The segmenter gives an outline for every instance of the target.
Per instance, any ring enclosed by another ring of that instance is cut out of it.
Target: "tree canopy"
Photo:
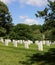
[[[7,35],[8,34],[12,25],[13,25],[12,22],[12,18],[8,9],[7,5],[0,1],[0,27],[7,29],[6,30]]]
[[[39,17],[44,18],[44,24],[42,26],[42,32],[45,32],[45,38],[48,40],[55,40],[55,33],[54,35],[55,31],[54,28],[55,30],[55,1],[53,2],[49,0],[48,0],[48,4],[46,8],[45,6],[45,9],[41,11],[37,11],[36,15],[35,13],[36,17]]]
[[[36,15],[35,13],[36,17],[39,17],[44,18],[44,22],[43,27],[44,30],[48,30],[49,28],[49,30],[55,28],[55,1],[53,2],[49,0],[48,1],[48,6],[46,7],[45,8],[43,11],[37,11]]]

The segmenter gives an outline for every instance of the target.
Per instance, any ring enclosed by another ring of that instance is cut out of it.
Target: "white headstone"
[[[29,49],[29,46],[28,41],[24,41],[25,48],[28,49]]]
[[[23,40],[17,40],[18,43],[22,44],[23,42]]]
[[[30,40],[27,40],[29,45],[32,44],[34,43]]]
[[[4,42],[3,38],[0,38],[0,40],[3,44]]]
[[[15,40],[13,40],[14,47],[17,47],[17,41]]]
[[[43,44],[41,40],[38,44],[38,49],[39,51],[43,51]]]
[[[11,40],[9,39],[5,39],[5,46],[8,46],[9,42],[11,42]]]
[[[38,39],[37,41],[36,39],[35,44],[38,45],[39,43]]]

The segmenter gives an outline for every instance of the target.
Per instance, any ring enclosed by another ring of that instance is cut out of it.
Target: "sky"
[[[17,24],[23,23],[24,24],[30,24],[28,25],[38,24],[36,25],[41,24],[41,26],[44,22],[44,20],[40,18],[38,18],[34,15],[38,12],[36,11],[41,11],[42,10],[46,7],[48,2],[46,1],[48,0],[0,0],[3,2],[8,6],[8,8],[13,20],[12,22],[16,25]],[[50,0],[53,1],[55,0]]]

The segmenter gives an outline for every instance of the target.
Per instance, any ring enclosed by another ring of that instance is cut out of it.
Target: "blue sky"
[[[43,19],[37,18],[36,19],[35,13],[39,10],[43,10],[46,6],[48,2],[46,1],[48,0],[0,0],[2,1],[6,4],[7,4],[8,7],[13,19],[13,23],[16,24],[22,23],[29,24],[43,24],[44,23]],[[55,0],[51,0],[53,1]]]

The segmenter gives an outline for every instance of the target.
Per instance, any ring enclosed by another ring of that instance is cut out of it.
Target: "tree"
[[[13,29],[13,32],[10,33],[10,37],[16,38],[15,39],[20,39],[21,40],[22,39],[22,40],[28,40],[28,39],[31,39],[32,30],[30,26],[25,24],[17,24],[17,25],[15,25],[14,29]],[[15,32],[13,33],[13,32]],[[13,35],[12,35],[13,34]]]
[[[32,28],[33,32],[37,31],[41,32],[41,30],[42,26],[40,25],[33,24],[35,25],[31,25],[31,30]]]
[[[7,5],[0,1],[0,27],[2,27],[6,29],[6,33],[8,34],[12,25],[14,25],[12,23],[12,19],[9,11]]]
[[[0,37],[4,36],[6,33],[6,29],[1,27],[0,28]]]
[[[45,33],[45,39],[48,40],[55,41],[55,29],[51,30],[47,30]]]
[[[45,19],[44,20],[43,29],[41,30],[47,31],[45,30],[50,30],[55,28],[55,1],[53,2],[49,0],[48,0],[48,4],[49,3],[47,7],[42,11],[37,11],[36,15],[35,13],[36,17],[40,17]]]

